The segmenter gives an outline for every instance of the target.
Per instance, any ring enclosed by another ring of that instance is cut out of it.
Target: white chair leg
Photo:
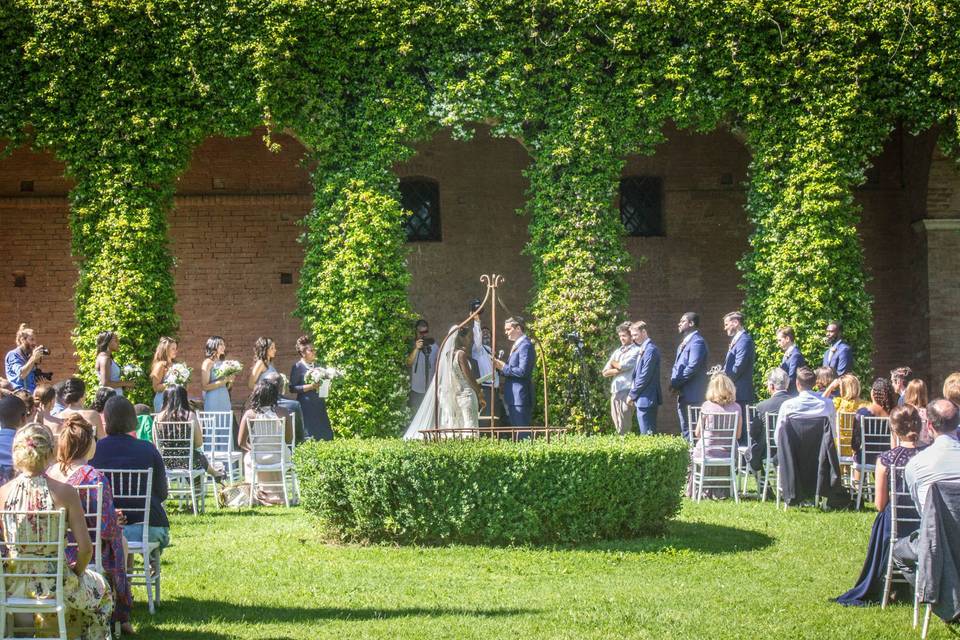
[[[154,597],[153,582],[151,574],[151,569],[150,554],[146,551],[142,552],[143,571],[143,575],[147,594],[148,610],[150,614],[155,614],[155,602]]]
[[[776,508],[779,509],[781,501],[781,492],[780,471],[778,466],[776,472],[776,485],[775,489],[776,499]],[[784,502],[784,506],[786,509],[786,505]]]
[[[288,491],[287,488],[287,474],[286,470],[285,465],[281,464],[281,480],[283,495],[285,506],[289,508],[290,504]]]
[[[922,629],[921,634],[921,640],[925,640],[927,636],[929,628],[929,624],[931,617],[931,612],[932,608],[931,605],[927,604],[925,610]]]
[[[915,590],[914,596],[913,609],[912,628],[916,629],[918,625],[918,621],[919,603],[918,595]]]
[[[734,497],[735,503],[739,503],[739,499],[737,483],[736,478],[736,472],[735,468],[731,467],[731,484],[732,492]]]
[[[66,621],[66,617],[67,613],[65,609],[58,611],[57,615],[59,632],[61,640],[65,640],[68,638],[67,634]]]

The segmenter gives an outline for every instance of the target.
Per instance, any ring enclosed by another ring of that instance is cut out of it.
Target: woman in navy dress
[[[297,339],[296,348],[301,357],[299,361],[293,365],[290,374],[290,390],[296,393],[302,410],[304,431],[307,437],[319,440],[333,440],[333,435],[325,404],[325,398],[320,397],[318,393],[319,384],[308,384],[305,380],[306,373],[315,366],[316,356],[312,342],[308,336],[302,336]]]
[[[834,601],[847,606],[863,606],[880,603],[882,599],[887,562],[890,546],[891,524],[891,514],[889,502],[889,483],[896,478],[898,490],[903,490],[903,479],[893,476],[893,468],[904,466],[919,450],[916,445],[922,426],[918,411],[910,405],[897,406],[890,414],[891,429],[899,437],[900,445],[881,454],[878,459],[876,467],[875,500],[878,511],[868,544],[866,557],[859,579],[854,587]],[[910,534],[918,525],[914,523],[908,527],[904,525],[897,531],[900,537]],[[898,509],[909,509],[913,517],[917,514],[911,500],[906,507],[898,503]],[[909,599],[909,593],[898,594],[897,600]],[[894,589],[901,585],[894,583]]]

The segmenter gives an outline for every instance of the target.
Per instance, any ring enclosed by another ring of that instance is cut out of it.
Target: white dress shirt
[[[918,510],[922,513],[927,493],[931,484],[938,481],[960,481],[960,442],[954,436],[941,434],[937,436],[931,445],[918,453],[908,462],[905,468],[904,477]]]
[[[810,390],[803,390],[796,396],[784,402],[779,409],[777,422],[774,436],[777,437],[788,416],[807,417],[827,417],[832,431],[836,434],[836,427],[835,423],[836,413],[832,399],[826,399]]]

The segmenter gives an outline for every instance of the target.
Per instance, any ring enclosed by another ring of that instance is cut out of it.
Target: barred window
[[[650,237],[665,236],[663,209],[663,183],[662,178],[654,176],[629,176],[620,181],[619,197],[621,220],[628,236],[639,237]]]
[[[439,186],[437,182],[426,178],[405,178],[400,181],[401,206],[411,214],[406,222],[407,242],[442,241],[440,219],[439,194]]]

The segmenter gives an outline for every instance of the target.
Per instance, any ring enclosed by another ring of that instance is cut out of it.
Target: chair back
[[[99,470],[106,478],[111,486],[115,507],[123,512],[129,520],[131,514],[142,514],[142,540],[143,548],[147,548],[151,509],[153,474],[153,469],[108,469],[104,468]]]
[[[165,468],[170,471],[193,471],[193,463],[194,435],[195,423],[191,421],[158,421],[154,422],[154,442],[163,459]]]
[[[856,414],[851,412],[837,412],[836,427],[837,431],[835,439],[838,457],[842,459],[846,458],[849,459],[853,457],[852,440],[854,431],[856,427]]]
[[[211,460],[213,454],[230,452],[234,451],[233,427],[233,413],[229,411],[216,412],[198,411],[197,415],[202,428],[203,445],[202,450]]]
[[[694,444],[696,438],[695,433],[696,429],[695,428],[699,421],[701,410],[701,405],[690,405],[688,408],[688,426],[689,424],[688,440],[691,446]]]
[[[250,452],[255,462],[262,456],[269,455],[278,455],[280,461],[288,461],[291,451],[286,442],[285,433],[285,418],[252,418],[248,420]]]
[[[740,417],[740,412],[701,412],[698,424],[700,431],[700,440],[704,456],[713,460],[728,460],[732,463],[736,455],[737,449],[737,429]]]
[[[777,446],[775,436],[776,427],[778,419],[778,413],[770,412],[765,414],[765,425],[766,453],[765,461],[771,464],[773,458],[777,453]]]
[[[9,583],[22,581],[31,584],[40,581],[52,584],[55,597],[50,599],[58,607],[64,607],[64,588],[66,516],[63,509],[46,511],[0,511],[0,519],[5,534],[0,540],[0,601],[5,600],[11,589]]]
[[[101,484],[76,485],[76,487],[84,510],[87,527],[94,550],[95,566],[99,571],[103,572],[102,533],[103,511],[103,493]],[[76,546],[76,540],[70,532],[67,546]]]
[[[861,434],[860,461],[861,465],[874,464],[877,457],[882,453],[890,449],[890,421],[888,417],[860,416],[860,423]]]
[[[916,530],[919,526],[921,518],[904,479],[905,466],[893,466],[889,472],[889,491],[891,522],[891,534],[892,542]]]

